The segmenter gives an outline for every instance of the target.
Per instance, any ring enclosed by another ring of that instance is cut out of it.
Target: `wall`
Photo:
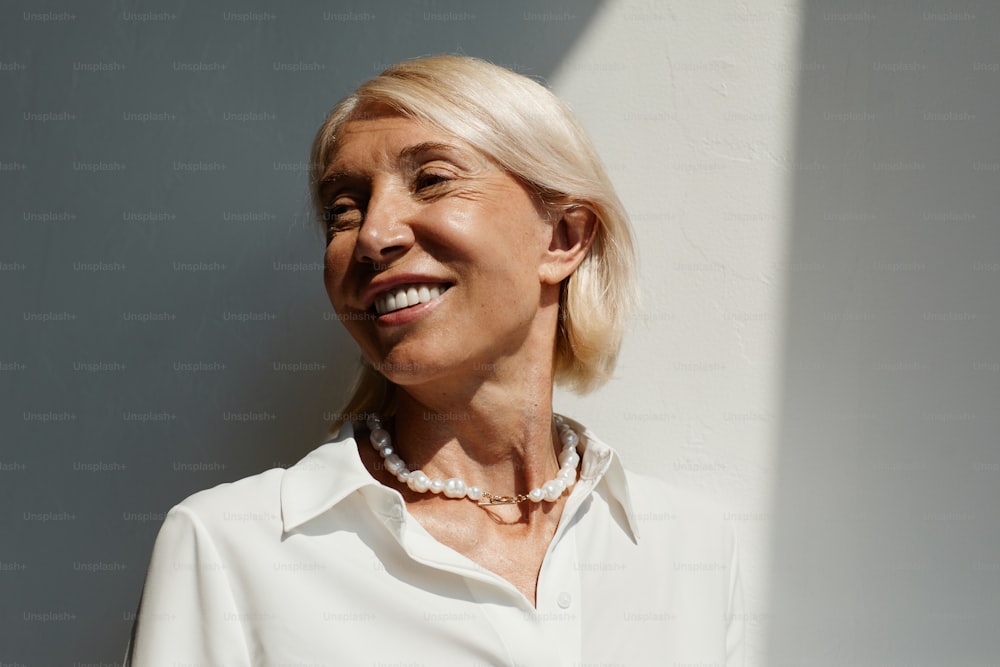
[[[718,504],[718,511],[732,521],[740,541],[746,607],[747,651],[752,664],[761,664],[769,618],[767,611],[772,485],[779,398],[785,282],[794,272],[785,255],[788,192],[796,171],[810,168],[795,161],[793,137],[796,86],[800,69],[798,54],[799,13],[796,4],[773,3],[751,10],[737,3],[676,3],[630,2],[607,4],[559,67],[553,82],[593,133],[613,178],[633,216],[640,252],[644,305],[626,342],[616,378],[601,393],[582,398],[562,394],[556,407],[585,417],[595,430],[617,444],[628,464],[691,490]]]
[[[1000,591],[1000,449],[997,436],[1000,377],[997,340],[1000,287],[1000,134],[996,131],[1000,94],[1000,54],[996,45],[1000,16],[996,3],[876,3],[852,1],[830,6],[806,4],[802,22],[802,64],[796,114],[795,161],[812,167],[797,172],[790,193],[789,264],[802,269],[786,282],[782,380],[775,477],[771,629],[767,665],[970,665],[997,662]]]

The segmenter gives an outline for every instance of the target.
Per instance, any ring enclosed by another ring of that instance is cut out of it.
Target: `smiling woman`
[[[317,134],[311,155],[315,209],[327,232],[325,283],[332,306],[360,349],[365,363],[332,439],[288,470],[274,470],[194,495],[172,509],[157,539],[135,632],[133,664],[271,664],[299,662],[330,664],[739,664],[742,660],[741,590],[735,544],[720,515],[658,481],[625,471],[613,449],[576,421],[553,414],[552,393],[555,382],[592,390],[612,372],[634,291],[632,242],[623,209],[582,130],[562,103],[538,83],[471,57],[439,56],[402,63],[383,72],[335,107]]]

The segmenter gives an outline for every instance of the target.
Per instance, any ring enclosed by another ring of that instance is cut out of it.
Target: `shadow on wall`
[[[172,10],[48,8],[21,1],[0,28],[4,63],[19,66],[3,72],[4,99],[14,101],[13,119],[0,128],[5,166],[0,203],[6,221],[2,286],[6,323],[0,332],[4,369],[4,466],[0,500],[7,510],[0,553],[6,585],[0,604],[0,661],[27,664],[112,663],[122,655],[155,534],[167,508],[197,490],[294,461],[320,443],[354,369],[356,349],[331,314],[322,284],[322,237],[309,218],[305,169],[312,134],[335,101],[393,62],[426,54],[463,51],[541,78],[550,75],[597,10],[599,2],[560,3],[519,0],[505,3],[464,3],[460,12],[436,3],[371,2],[362,11],[330,10],[331,3],[313,1],[261,12],[191,2]]]
[[[994,38],[1000,29],[998,6],[988,2],[941,5],[854,1],[826,10],[811,2],[804,7],[795,176],[792,203],[784,390],[776,493],[772,617],[768,665],[947,665],[992,663],[1000,653],[1000,519],[1000,450],[997,438],[1000,374],[997,339],[1000,298],[1000,133],[996,131],[1000,94],[1000,61]]]

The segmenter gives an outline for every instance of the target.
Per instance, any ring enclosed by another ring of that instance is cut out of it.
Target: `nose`
[[[376,270],[383,268],[404,255],[413,246],[413,231],[408,221],[410,201],[407,193],[395,192],[392,187],[383,187],[373,191],[367,205],[362,224],[357,237],[354,254],[355,261],[371,264]]]

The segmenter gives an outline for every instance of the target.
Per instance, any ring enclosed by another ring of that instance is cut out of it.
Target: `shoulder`
[[[239,511],[251,511],[277,508],[281,481],[286,471],[284,468],[274,468],[263,472],[231,482],[224,483],[195,493],[182,500],[177,506],[203,517],[210,517],[220,513]]]
[[[725,559],[733,555],[736,549],[735,534],[727,513],[717,500],[703,492],[685,488],[664,480],[626,470],[626,476],[633,513],[643,539],[668,542],[678,557],[700,558],[712,553],[716,558]]]
[[[625,466],[618,452],[599,436],[578,422],[567,420],[586,436],[588,449],[593,447],[596,457],[611,459],[607,462],[604,482],[609,495],[616,498],[631,516],[641,541],[649,541],[675,552],[679,548],[690,548],[691,552],[730,554],[736,549],[734,534],[726,512],[718,501],[706,492],[685,487],[674,482],[634,471]]]
[[[719,502],[705,492],[682,487],[675,483],[649,475],[638,473],[626,468],[625,474],[633,504],[636,510],[657,510],[674,514],[679,518],[690,518],[703,521],[723,521],[726,514]]]
[[[594,454],[593,458],[602,460],[606,482],[613,487],[613,491],[629,504],[637,519],[641,521],[669,521],[692,522],[706,527],[724,525],[726,513],[716,499],[705,492],[681,486],[675,482],[637,472],[629,468],[616,449],[592,431],[574,420],[567,420],[586,437],[587,454]]]
[[[194,493],[177,504],[168,512],[164,524],[164,532],[171,522],[189,525],[197,532],[204,532],[213,542],[224,543],[230,539],[243,540],[252,533],[280,534],[281,524],[280,485],[286,470],[282,468],[276,468],[232,482],[223,483],[211,488]]]

